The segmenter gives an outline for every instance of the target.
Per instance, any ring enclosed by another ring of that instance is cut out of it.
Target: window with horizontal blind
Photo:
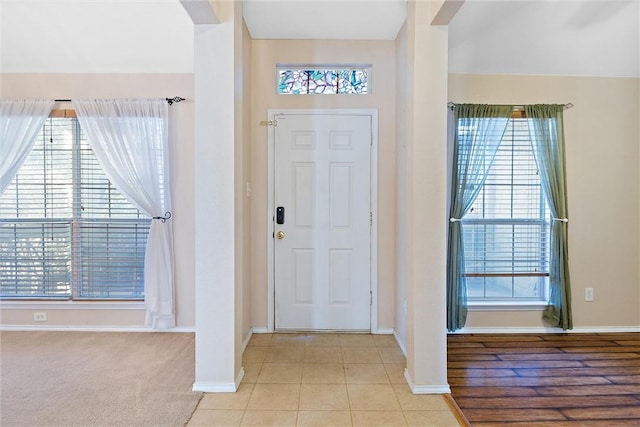
[[[144,263],[146,243],[151,220],[129,203],[112,185],[100,167],[75,118],[48,118],[31,153],[13,181],[0,197],[0,297],[5,298],[86,299],[144,299]]]
[[[548,295],[550,214],[541,186],[540,178],[532,149],[528,125],[526,118],[511,118],[490,168],[489,173],[481,191],[462,221],[465,256],[465,272],[467,286],[468,300],[493,302],[500,301],[545,301]]]

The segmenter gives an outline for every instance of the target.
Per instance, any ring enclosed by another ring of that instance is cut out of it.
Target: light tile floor
[[[204,395],[187,426],[427,426],[460,426],[442,395],[412,395],[403,376],[405,359],[393,336],[385,335],[323,333],[319,334],[254,334],[243,355],[244,380],[236,393],[209,393]]]

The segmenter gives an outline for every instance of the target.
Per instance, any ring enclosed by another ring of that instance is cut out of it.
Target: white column
[[[409,1],[407,24],[407,52],[410,90],[413,95],[409,100],[406,158],[406,212],[407,324],[407,368],[405,376],[414,394],[450,393],[447,381],[446,350],[446,224],[447,118],[446,111],[447,97],[448,41],[447,26],[430,26],[432,12],[430,2]]]
[[[238,116],[234,89],[236,85],[236,28],[238,21],[236,2],[220,2],[217,9],[220,24],[195,24],[195,159],[194,163],[195,203],[195,236],[196,358],[194,391],[217,392],[235,392],[242,378],[243,372],[240,364],[241,350],[238,338],[240,329],[238,312],[242,305],[240,290],[236,286],[235,231],[236,227],[235,210],[235,144]]]

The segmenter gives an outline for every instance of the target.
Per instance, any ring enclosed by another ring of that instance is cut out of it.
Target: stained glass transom
[[[368,94],[368,68],[344,68],[300,69],[278,69],[278,93],[298,95],[303,94]]]

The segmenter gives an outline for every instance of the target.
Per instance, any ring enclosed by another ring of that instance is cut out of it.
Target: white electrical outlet
[[[45,312],[35,312],[33,316],[33,320],[36,322],[46,322],[47,320],[47,313]]]
[[[588,302],[592,302],[594,298],[594,292],[593,288],[585,288],[585,301]]]

